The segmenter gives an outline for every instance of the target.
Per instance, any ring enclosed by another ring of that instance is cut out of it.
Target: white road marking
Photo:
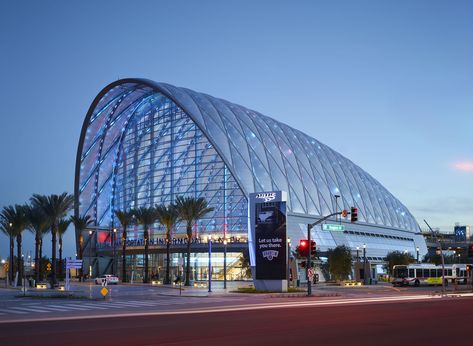
[[[16,307],[11,307],[8,309],[16,309],[21,311],[34,312],[43,312],[41,313],[48,312],[52,312],[50,311],[37,308],[22,306],[18,306]]]

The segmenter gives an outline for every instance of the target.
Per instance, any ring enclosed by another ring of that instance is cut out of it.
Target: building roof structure
[[[334,195],[339,195],[338,207],[348,209],[353,206],[358,208],[358,219],[362,223],[419,232],[419,226],[407,208],[373,177],[351,161],[311,136],[253,110],[212,96],[187,89],[144,79],[123,79],[110,84],[101,91],[92,104],[83,125],[77,154],[75,192],[77,199],[76,214],[93,214],[99,226],[108,224],[113,216],[114,193],[117,187],[115,177],[124,135],[128,125],[134,117],[142,117],[152,110],[157,100],[175,103],[199,128],[220,156],[246,197],[253,192],[282,190],[288,193],[288,213],[320,217],[336,210]]]

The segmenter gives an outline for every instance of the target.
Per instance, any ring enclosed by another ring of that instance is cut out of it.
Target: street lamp
[[[116,235],[117,229],[115,228],[113,228],[112,240],[113,246],[113,251],[112,268],[112,274],[115,275],[116,275],[116,271],[115,269],[116,263],[115,265],[116,255]]]
[[[14,248],[14,242],[12,234],[13,234],[13,223],[10,222],[9,224],[10,230],[10,250],[9,269],[10,274],[9,277],[10,283],[14,282],[13,281],[13,268],[14,254],[13,256]]]
[[[366,244],[363,244],[363,253],[364,267],[363,265],[364,271],[364,284],[366,285],[368,284],[368,280],[366,266],[367,268],[366,251]]]
[[[357,264],[359,261],[359,252],[360,248],[358,245],[356,248],[356,258]]]
[[[289,285],[290,277],[290,262],[291,244],[291,240],[288,236],[287,241],[288,248],[287,257],[287,273],[286,277],[288,281],[288,285]]]
[[[340,198],[340,195],[334,195],[336,208],[335,212],[338,212],[338,198]],[[340,216],[336,215],[336,221],[338,221],[339,217]]]
[[[89,280],[91,279],[92,275],[92,267],[91,254],[92,240],[91,236],[92,238],[93,231],[91,230],[89,230],[89,263]]]
[[[227,287],[227,268],[226,263],[227,245],[227,240],[225,237],[223,241],[224,247],[224,289],[228,288]]]
[[[212,244],[212,239],[210,235],[207,237],[208,245],[208,255],[209,259],[208,264],[208,291],[209,293],[213,291],[211,289],[212,279],[212,266],[211,262]]]
[[[416,262],[419,263],[419,248],[417,245],[416,250]]]

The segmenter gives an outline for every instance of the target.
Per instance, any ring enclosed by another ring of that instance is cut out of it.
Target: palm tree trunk
[[[40,238],[39,247],[39,268],[38,266],[39,272],[39,280],[41,281],[43,280],[42,263],[42,238]]]
[[[126,268],[126,246],[127,234],[126,229],[124,229],[122,237],[122,282],[127,282],[127,280],[126,273],[127,275]]]
[[[40,278],[40,271],[39,258],[39,254],[40,238],[38,233],[36,233],[35,238],[35,278],[36,282],[39,282]]]
[[[13,265],[14,259],[14,241],[13,236],[10,236],[10,256],[9,267],[10,285],[13,281],[14,271]]]
[[[22,258],[21,254],[22,248],[22,238],[21,234],[20,234],[16,236],[17,246],[17,264],[18,280],[17,285],[20,286],[22,285]]]
[[[188,239],[187,246],[187,254],[186,269],[186,273],[185,286],[190,286],[190,259],[191,245],[192,231],[192,227],[187,227],[187,241]]]
[[[169,284],[171,283],[170,278],[170,243],[169,236],[166,240],[166,267],[165,280],[165,284]]]
[[[51,288],[54,288],[54,286],[57,282],[56,277],[56,247],[57,239],[56,237],[57,225],[55,222],[52,226],[51,230],[52,234],[52,263],[51,282]]]
[[[59,238],[59,268],[58,272],[59,280],[62,280],[63,276],[63,269],[62,256],[62,235],[60,235]]]
[[[148,275],[149,267],[148,259],[149,241],[149,232],[147,227],[145,227],[144,234],[144,239],[145,243],[144,252],[145,259],[144,260],[144,271],[145,269],[144,278],[144,283],[148,283],[149,279],[149,273]]]

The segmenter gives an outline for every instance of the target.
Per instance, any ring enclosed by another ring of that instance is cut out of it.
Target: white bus
[[[395,265],[393,268],[393,275],[392,282],[393,286],[404,286],[411,285],[415,286],[426,285],[442,285],[442,265],[426,264],[410,264],[408,265]],[[454,283],[466,284],[468,279],[468,273],[466,269],[466,264],[446,264],[444,274],[445,280],[445,284]]]

